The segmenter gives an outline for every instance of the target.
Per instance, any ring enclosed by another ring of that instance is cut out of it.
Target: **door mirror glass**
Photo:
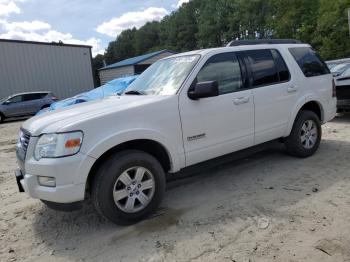
[[[193,100],[199,99],[201,98],[205,98],[217,96],[219,95],[218,81],[207,81],[205,82],[201,82],[196,84],[193,90],[190,90],[188,93],[189,98]]]

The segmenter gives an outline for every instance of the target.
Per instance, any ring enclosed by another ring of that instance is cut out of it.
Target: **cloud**
[[[101,45],[101,40],[93,37],[86,40],[85,41],[74,38],[70,33],[64,33],[51,29],[51,25],[45,22],[40,21],[36,20],[31,22],[26,21],[22,22],[8,22],[5,20],[0,20],[0,27],[3,27],[4,33],[0,34],[0,38],[7,39],[11,39],[31,41],[50,42],[57,42],[61,41],[67,44],[88,45],[92,46],[92,52],[93,56],[104,53],[104,50]]]
[[[6,17],[13,13],[19,14],[21,12],[20,8],[16,5],[15,1],[0,0],[0,17]]]
[[[176,4],[172,4],[171,7],[175,9],[179,8],[185,3],[187,3],[191,0],[178,0],[178,3]]]
[[[180,8],[184,3],[188,3],[190,1],[188,0],[179,0],[177,6],[177,8]]]
[[[31,32],[43,30],[47,30],[51,29],[51,25],[41,21],[35,20],[31,22],[24,21],[26,22],[19,22],[5,23],[3,27],[3,30],[8,31],[18,31]]]
[[[148,22],[155,21],[159,21],[165,16],[169,14],[169,13],[165,8],[150,7],[142,11],[134,12],[128,12],[119,17],[112,18],[112,19],[99,25],[96,29],[97,32],[107,35],[111,37],[117,37],[123,30],[134,27],[139,28]]]

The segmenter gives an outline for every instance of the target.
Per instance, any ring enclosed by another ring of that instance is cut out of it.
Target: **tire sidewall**
[[[115,155],[105,162],[96,175],[94,182],[93,198],[99,212],[108,219],[118,224],[131,224],[140,220],[156,209],[162,200],[165,190],[165,175],[162,167],[154,157],[141,151],[131,150]],[[127,213],[119,209],[115,203],[113,197],[113,192],[115,183],[121,174],[126,170],[136,166],[145,167],[153,174],[155,182],[155,190],[151,201],[145,208],[135,213]]]
[[[321,140],[322,134],[322,130],[319,118],[318,117],[314,112],[310,111],[301,111],[298,115],[297,119],[293,127],[291,136],[292,140],[291,142],[295,144],[294,145],[297,149],[300,154],[300,156],[305,157],[313,155],[317,150],[319,146]],[[315,144],[312,148],[308,149],[303,146],[300,138],[300,134],[302,126],[307,120],[311,120],[315,122],[317,129],[317,138]]]

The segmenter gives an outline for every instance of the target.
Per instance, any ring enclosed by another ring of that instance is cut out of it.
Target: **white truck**
[[[142,219],[158,207],[164,194],[166,185],[165,174],[177,172],[186,167],[220,156],[272,140],[279,139],[285,143],[288,154],[299,157],[307,157],[313,155],[319,146],[321,138],[321,125],[334,118],[336,111],[336,101],[333,78],[327,67],[309,45],[275,41],[234,43],[234,46],[194,51],[175,55],[156,62],[150,67],[120,95],[86,103],[28,119],[22,126],[17,146],[18,169],[16,175],[19,189],[34,198],[40,199],[50,207],[68,209],[83,201],[89,194],[98,212],[116,224],[130,224]]]

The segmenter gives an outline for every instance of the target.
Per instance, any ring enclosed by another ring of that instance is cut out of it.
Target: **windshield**
[[[342,76],[349,76],[350,74],[350,68],[346,69],[341,75]]]
[[[192,69],[199,59],[200,55],[188,55],[161,60],[155,63],[151,66],[145,71],[124,91],[123,95],[174,95],[178,90]]]
[[[2,103],[8,100],[10,97],[8,97],[0,99],[0,103]]]
[[[350,64],[340,64],[338,65],[334,65],[336,66],[332,67],[331,72],[333,73],[338,72],[342,72],[347,69],[350,65]]]

